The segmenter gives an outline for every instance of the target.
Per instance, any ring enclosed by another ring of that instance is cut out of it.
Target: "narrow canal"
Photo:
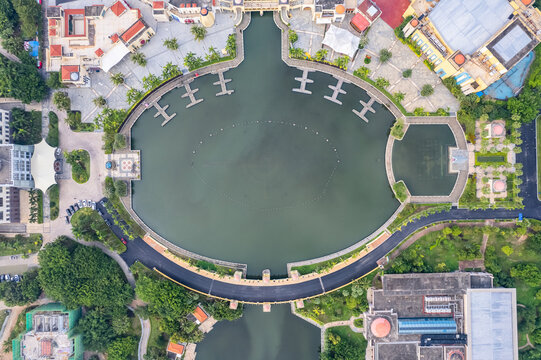
[[[359,100],[368,101],[368,94],[349,83],[342,87],[348,94],[339,96],[341,106],[324,99],[324,95],[333,95],[328,86],[336,84],[336,79],[321,73],[310,73],[314,83],[308,85],[311,95],[298,94],[291,91],[300,84],[293,79],[302,73],[284,64],[280,57],[280,32],[269,14],[262,17],[254,15],[245,35],[245,60],[238,68],[225,72],[225,77],[233,79],[227,86],[236,91],[230,96],[215,97],[220,88],[211,84],[217,80],[217,75],[207,75],[193,82],[191,87],[200,89],[196,96],[205,101],[186,110],[188,100],[181,97],[185,89],[177,89],[164,96],[160,102],[162,106],[169,104],[168,112],[178,115],[164,127],[159,126],[163,119],[154,117],[155,109],[147,110],[132,129],[133,148],[142,150],[142,180],[134,183],[133,203],[135,211],[156,232],[183,248],[215,258],[246,263],[250,274],[260,275],[262,269],[269,268],[274,275],[286,273],[286,263],[325,255],[344,248],[367,236],[383,224],[398,206],[387,181],[384,164],[384,153],[389,129],[395,118],[381,105],[375,104],[376,114],[368,113],[368,124],[357,117],[351,110],[361,108]]]

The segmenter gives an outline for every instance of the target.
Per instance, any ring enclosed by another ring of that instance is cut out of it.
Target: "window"
[[[435,61],[433,60],[437,59],[437,55],[433,54],[435,55],[430,56],[429,59],[431,61]]]
[[[435,66],[439,65],[440,63],[441,65],[442,60],[441,59],[437,59],[434,63]]]
[[[420,39],[417,41],[417,45],[421,46],[424,42],[422,41],[424,40]]]
[[[13,179],[15,180],[19,180],[19,175],[20,174],[16,173],[14,174],[13,175]]]
[[[425,53],[427,56],[431,54],[432,54],[433,50],[432,52],[432,49],[428,49]]]
[[[18,150],[14,150],[13,152],[13,156],[16,158],[19,157],[19,151]]]
[[[31,155],[30,152],[26,152],[25,155],[26,158],[29,159]]]
[[[412,38],[413,41],[416,41],[419,37],[418,33],[417,35],[416,33]]]
[[[421,48],[422,51],[426,51],[424,50],[428,49],[428,44],[424,44]]]

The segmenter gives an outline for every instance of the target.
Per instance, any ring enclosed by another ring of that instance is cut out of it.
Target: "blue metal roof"
[[[453,334],[457,332],[457,325],[453,318],[450,318],[408,318],[398,319],[398,334]]]

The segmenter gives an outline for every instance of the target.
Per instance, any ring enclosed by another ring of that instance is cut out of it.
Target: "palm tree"
[[[204,27],[195,25],[196,26],[192,26],[190,31],[194,36],[195,40],[196,40],[200,41],[204,39],[207,33],[207,31]]]
[[[140,52],[132,54],[131,58],[134,63],[140,66],[146,66],[147,61],[145,56],[144,53],[138,53]]]
[[[176,38],[171,38],[169,39],[165,39],[163,43],[163,44],[167,49],[172,50],[177,50],[179,46]]]
[[[116,73],[111,75],[111,79],[114,85],[120,85],[124,83],[125,79],[124,80],[124,75],[121,73]]]
[[[102,107],[106,106],[107,102],[105,98],[103,96],[99,96],[93,99],[93,101],[94,105],[98,107]]]

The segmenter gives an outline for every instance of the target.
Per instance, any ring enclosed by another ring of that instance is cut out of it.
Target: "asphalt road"
[[[492,209],[480,210],[452,209],[448,211],[431,215],[415,221],[403,227],[401,231],[396,232],[386,241],[366,256],[351,264],[339,270],[316,279],[289,285],[261,286],[254,286],[228,283],[208,278],[179,266],[163,257],[149,246],[140,238],[128,242],[127,251],[120,255],[129,266],[137,260],[149,268],[155,268],[171,278],[189,288],[205,294],[231,300],[254,303],[275,302],[286,302],[316,296],[335,289],[363,276],[378,266],[376,262],[387,254],[410,235],[421,228],[440,221],[480,219],[516,219],[521,212],[525,218],[531,218],[541,220],[541,208],[537,195],[536,172],[535,121],[522,126],[523,152],[517,155],[517,162],[523,163],[523,184],[520,186],[525,208],[521,210]],[[118,227],[113,225],[112,229],[118,236],[126,238]],[[106,219],[111,217],[103,207],[98,207],[104,212]]]

